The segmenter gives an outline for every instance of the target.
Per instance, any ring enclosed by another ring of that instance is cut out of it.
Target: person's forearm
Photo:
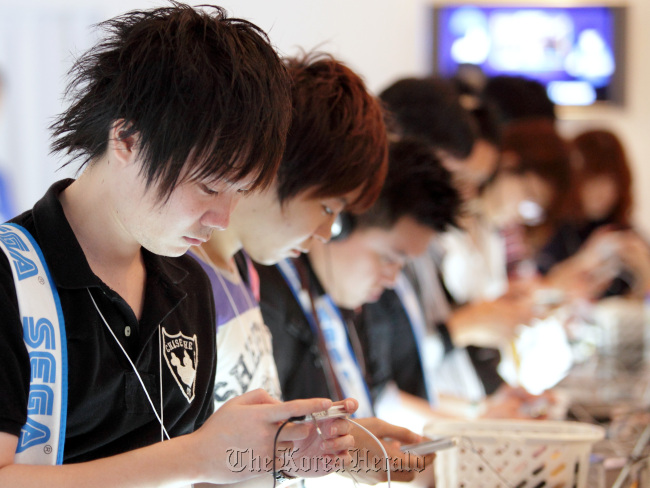
[[[650,299],[650,263],[642,263],[634,270],[636,274],[634,286],[634,291],[641,297],[646,299]]]
[[[478,302],[480,303],[464,305],[453,312],[448,319],[447,326],[452,338],[453,344],[457,347],[461,348],[471,345],[486,347],[498,347],[503,340],[497,329],[489,322],[492,320],[493,310],[488,302]]]
[[[332,405],[331,400],[319,398],[295,400],[285,403],[274,400],[265,390],[257,389],[231,399],[221,407],[195,432],[143,448],[104,459],[83,463],[60,466],[25,466],[12,464],[18,437],[0,433],[0,486],[14,488],[71,487],[115,488],[184,487],[196,482],[229,483],[260,476],[260,470],[247,469],[236,454],[241,448],[261,459],[269,459],[273,454],[273,443],[278,430],[278,422],[288,419],[326,410]],[[353,445],[353,438],[339,429],[340,434],[326,443],[315,443],[313,457],[328,455],[344,452]],[[316,437],[313,424],[291,424],[283,430],[278,442],[296,442]],[[357,401],[346,399],[346,411],[351,414],[358,408]]]
[[[190,436],[183,436],[174,439],[111,457],[84,463],[55,466],[42,466],[10,464],[0,469],[0,486],[16,488],[41,488],[45,486],[49,488],[89,487],[98,488],[116,488],[180,487],[205,480],[206,475],[200,472],[198,459],[201,454],[192,449]]]

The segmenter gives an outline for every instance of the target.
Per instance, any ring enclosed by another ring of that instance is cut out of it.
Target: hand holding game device
[[[318,421],[334,418],[344,418],[348,416],[348,413],[343,405],[334,405],[325,411],[315,412],[309,415],[293,418],[289,420],[296,423]]]

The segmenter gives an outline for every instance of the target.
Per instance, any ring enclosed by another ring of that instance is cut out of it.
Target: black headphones
[[[356,220],[355,216],[351,214],[346,212],[340,213],[332,224],[330,241],[341,241],[347,238],[353,231],[356,224]]]

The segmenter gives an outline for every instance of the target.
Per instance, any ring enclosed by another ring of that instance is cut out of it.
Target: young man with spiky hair
[[[331,401],[320,398],[282,404],[260,389],[241,396],[212,414],[216,358],[213,302],[208,278],[185,251],[208,240],[215,229],[224,229],[241,193],[265,188],[276,174],[290,120],[290,87],[286,71],[264,34],[253,24],[229,17],[219,7],[194,8],[175,2],[171,7],[131,12],[103,23],[108,37],[85,54],[73,67],[72,105],[53,125],[54,149],[82,162],[79,179],[58,181],[32,209],[0,228],[0,335],[0,392],[0,486],[23,487],[112,487],[179,486],[202,482],[222,483],[260,474],[232,464],[228,449],[245,449],[262,459],[274,457],[273,440],[280,421],[330,407]],[[288,425],[279,440],[310,447],[315,454],[333,456],[353,445],[342,420],[338,435],[323,444],[310,425]]]

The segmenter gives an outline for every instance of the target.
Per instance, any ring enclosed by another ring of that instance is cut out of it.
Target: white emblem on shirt
[[[169,334],[163,326],[162,331],[163,340],[162,347],[162,353],[171,372],[183,394],[189,402],[192,402],[195,396],[195,383],[198,360],[198,344],[196,335],[189,337],[184,335],[180,332],[173,334]]]

